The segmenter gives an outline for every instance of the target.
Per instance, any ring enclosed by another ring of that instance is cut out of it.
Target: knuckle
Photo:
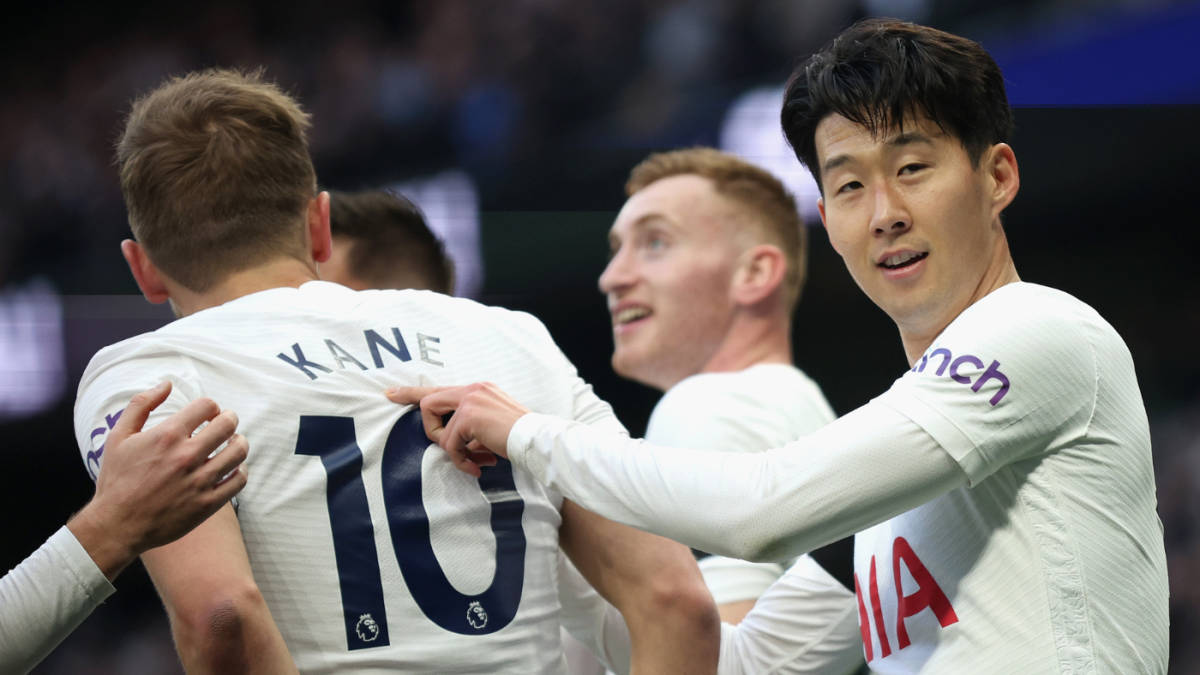
[[[205,414],[205,417],[210,419],[220,413],[220,408],[215,401],[207,397],[202,397],[194,400],[192,404]]]
[[[174,446],[186,439],[189,435],[180,423],[172,419],[160,423],[156,428],[158,445],[164,448],[169,448]]]

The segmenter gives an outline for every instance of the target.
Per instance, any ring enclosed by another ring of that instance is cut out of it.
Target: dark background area
[[[73,393],[84,365],[97,348],[167,321],[169,313],[140,301],[116,246],[128,233],[109,151],[129,99],[171,74],[209,65],[263,66],[314,114],[313,152],[322,184],[347,188],[384,184],[448,168],[466,169],[479,189],[484,280],[480,300],[529,311],[541,318],[582,373],[635,433],[641,432],[658,393],[610,373],[610,323],[595,282],[606,260],[605,234],[621,204],[626,171],[650,151],[716,142],[728,104],[749,87],[780,84],[795,63],[856,18],[874,13],[904,16],[978,39],[998,57],[1017,108],[1014,146],[1022,174],[1022,190],[1004,218],[1021,278],[1060,288],[1095,306],[1123,335],[1133,353],[1152,428],[1172,587],[1172,673],[1198,672],[1200,657],[1189,639],[1200,632],[1200,358],[1200,283],[1196,175],[1200,162],[1200,52],[1191,38],[1200,27],[1197,2],[792,2],[625,0],[561,2],[439,2],[350,2],[331,7],[288,3],[94,6],[82,3],[25,7],[2,47],[0,109],[0,287],[19,290],[36,279],[49,282],[63,296],[65,391],[46,411],[0,420],[5,445],[0,503],[6,514],[0,557],[5,570],[21,561],[90,497],[91,487],[71,434]],[[837,413],[845,413],[886,389],[906,368],[895,325],[859,292],[818,226],[812,229],[809,281],[795,318],[796,362],[820,383]],[[37,671],[49,673],[157,673],[176,669],[160,607],[145,573],[135,565],[117,581],[119,592]],[[9,352],[10,373],[24,356]]]

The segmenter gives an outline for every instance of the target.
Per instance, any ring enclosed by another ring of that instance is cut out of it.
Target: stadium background
[[[750,90],[780,86],[795,63],[856,18],[876,14],[913,19],[981,40],[1003,67],[1018,120],[1014,145],[1022,171],[1022,190],[1005,220],[1021,277],[1065,289],[1099,309],[1125,337],[1134,355],[1154,434],[1160,508],[1169,554],[1172,591],[1172,673],[1200,672],[1200,422],[1200,284],[1196,176],[1200,163],[1200,48],[1200,3],[1189,1],[777,0],[431,0],[424,2],[117,4],[70,2],[24,6],[6,19],[0,104],[0,375],[0,503],[5,514],[0,563],[13,567],[88,499],[91,489],[70,432],[73,395],[82,369],[96,348],[166,322],[170,315],[141,301],[116,247],[127,231],[110,150],[130,98],[170,74],[210,65],[258,67],[298,96],[314,116],[313,151],[321,183],[330,187],[449,185],[449,225],[480,260],[462,265],[469,295],[536,314],[635,434],[642,430],[657,393],[611,375],[609,319],[594,282],[606,260],[605,233],[621,203],[625,172],[648,152],[695,144],[719,145],[733,106]],[[813,228],[810,279],[795,320],[797,362],[820,383],[841,414],[886,388],[905,368],[894,325],[857,290],[818,227]],[[145,573],[136,564],[117,581],[119,592],[35,672],[48,673],[158,673],[178,671],[160,607]],[[761,122],[774,128],[777,111],[760,105]]]

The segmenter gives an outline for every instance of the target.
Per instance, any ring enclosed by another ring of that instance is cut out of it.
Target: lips
[[[913,265],[928,257],[928,252],[904,251],[886,255],[879,260],[877,265],[885,269],[892,270],[902,269]]]
[[[614,324],[620,326],[645,318],[651,314],[649,308],[642,306],[631,306],[618,309],[613,312],[612,316]]]

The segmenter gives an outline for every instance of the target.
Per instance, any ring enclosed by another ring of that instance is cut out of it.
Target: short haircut
[[[420,209],[406,198],[385,190],[365,190],[354,192],[331,191],[330,221],[333,235],[352,239],[347,256],[348,268],[355,277],[372,288],[417,288],[452,294],[454,285],[454,267],[441,242],[430,229]]]
[[[797,210],[794,198],[777,178],[767,171],[727,153],[706,146],[651,154],[632,169],[625,187],[628,197],[659,180],[678,175],[696,175],[710,180],[718,193],[744,208],[749,214],[761,237],[780,248],[785,255],[787,267],[784,283],[786,307],[790,313],[800,296],[806,276],[807,231]]]
[[[786,86],[781,116],[783,131],[797,156],[822,186],[814,136],[822,119],[835,113],[868,129],[875,136],[903,126],[905,119],[923,115],[960,141],[974,166],[989,146],[1008,141],[1013,131],[1013,120],[1000,69],[988,53],[975,41],[928,27],[891,19],[867,19],[852,25],[795,70]]]
[[[261,72],[211,69],[171,78],[134,102],[116,149],[116,162],[132,231],[154,264],[169,277],[193,291],[206,291],[229,274],[282,254],[306,260],[305,233],[307,205],[316,193],[316,179],[306,136],[311,121],[299,104],[274,84],[264,80]]]

